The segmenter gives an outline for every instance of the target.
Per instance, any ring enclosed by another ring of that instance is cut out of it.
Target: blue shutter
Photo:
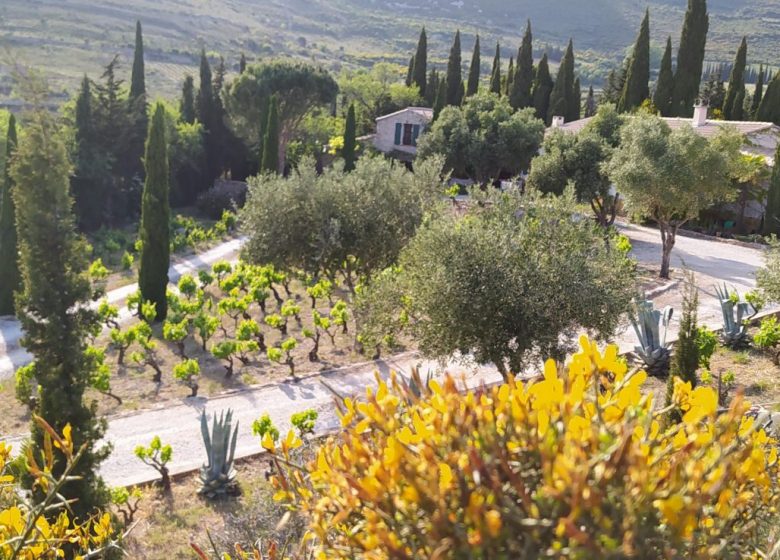
[[[420,125],[413,125],[412,143],[413,147],[417,145],[417,139],[420,133]]]
[[[394,143],[395,145],[399,145],[401,144],[403,125],[400,123],[396,123],[395,128],[395,139]]]

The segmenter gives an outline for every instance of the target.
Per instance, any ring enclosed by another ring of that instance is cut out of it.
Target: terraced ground
[[[516,48],[527,17],[533,21],[538,48],[545,44],[559,47],[574,36],[583,83],[598,82],[632,42],[644,7],[650,3],[655,57],[660,58],[660,46],[668,34],[677,42],[686,0],[592,0],[586,3],[579,0],[415,0],[104,0],[4,0],[0,5],[0,102],[11,100],[9,62],[18,61],[44,69],[57,91],[71,90],[85,72],[94,76],[116,54],[121,56],[128,74],[133,41],[134,21],[140,17],[145,28],[148,81],[154,94],[173,95],[185,71],[194,71],[199,48],[224,55],[233,69],[237,67],[239,54],[244,51],[251,60],[282,56],[318,62],[335,71],[383,60],[405,64],[413,48],[420,25],[428,26],[432,63],[444,63],[455,27],[462,28],[466,64],[476,31],[482,34],[484,46],[500,39],[506,60]],[[772,62],[780,29],[780,4],[775,0],[710,0],[711,24],[708,59],[712,61],[730,61],[743,33],[750,37],[750,63]],[[491,57],[483,56],[486,71]]]

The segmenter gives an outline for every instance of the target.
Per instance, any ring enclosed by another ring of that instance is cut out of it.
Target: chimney
[[[553,115],[551,124],[552,128],[558,128],[564,125],[565,121],[565,117],[561,116],[554,116]]]
[[[705,126],[707,123],[708,107],[708,103],[701,101],[697,101],[694,106],[694,111],[692,125],[695,128]]]

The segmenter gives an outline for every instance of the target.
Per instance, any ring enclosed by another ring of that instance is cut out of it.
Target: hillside
[[[506,58],[515,50],[526,18],[532,19],[537,47],[546,44],[560,46],[573,36],[585,83],[599,80],[632,42],[645,2],[637,0],[516,0],[509,2],[502,0],[153,0],[6,0],[0,4],[0,63],[0,99],[9,98],[7,62],[13,60],[43,68],[57,90],[71,89],[84,72],[94,76],[117,53],[127,62],[132,49],[134,19],[140,18],[144,24],[148,77],[153,91],[171,96],[185,73],[192,70],[201,46],[235,64],[241,51],[252,60],[282,55],[322,63],[332,70],[386,60],[404,64],[413,47],[419,27],[425,23],[429,31],[429,43],[434,61],[444,59],[455,27],[463,29],[466,61],[476,31],[482,34],[484,46],[499,40],[506,46]],[[708,61],[730,61],[741,35],[750,34],[750,63],[771,61],[780,31],[780,4],[774,0],[710,0],[711,22]],[[659,46],[669,33],[677,41],[686,0],[651,0],[653,40]]]

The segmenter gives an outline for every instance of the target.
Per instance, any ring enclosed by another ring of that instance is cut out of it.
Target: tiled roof
[[[429,108],[421,107],[408,107],[393,113],[376,118],[377,121],[385,119],[405,113],[410,112],[416,113],[425,118],[429,119],[433,119],[433,109]]]

